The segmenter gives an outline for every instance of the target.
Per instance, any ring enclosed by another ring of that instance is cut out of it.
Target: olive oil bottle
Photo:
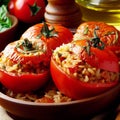
[[[76,1],[80,6],[80,7],[82,14],[82,20],[85,21],[103,21],[111,25],[113,25],[118,29],[120,30],[120,0],[76,0]]]

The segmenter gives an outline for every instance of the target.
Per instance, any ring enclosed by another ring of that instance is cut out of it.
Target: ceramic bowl
[[[78,119],[84,118],[85,120],[87,116],[87,119],[93,117],[93,116],[102,112],[109,109],[113,108],[114,104],[118,102],[116,101],[119,101],[120,88],[120,84],[117,85],[117,86],[106,92],[102,94],[92,97],[84,99],[72,101],[71,102],[55,103],[37,103],[24,101],[9,97],[1,92],[0,93],[0,105],[9,113],[15,116],[20,117],[20,119],[36,120],[53,120],[70,119],[75,119],[73,120],[80,118]]]
[[[12,26],[8,29],[2,32],[0,32],[0,51],[2,51],[8,43],[15,40],[15,36],[17,31],[18,21],[18,19],[14,16],[9,14],[8,16],[12,21]]]

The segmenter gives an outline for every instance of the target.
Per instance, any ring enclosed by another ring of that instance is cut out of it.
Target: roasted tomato
[[[1,83],[9,89],[20,92],[25,92],[33,90],[35,90],[41,87],[47,82],[50,77],[49,70],[50,61],[52,52],[56,47],[61,45],[61,44],[70,42],[72,40],[73,34],[66,28],[61,26],[55,25],[55,29],[53,26],[49,25],[49,27],[46,23],[42,24],[44,23],[40,24],[38,24],[29,28],[22,36],[20,40],[9,43],[1,53],[2,54],[0,60],[0,79]],[[6,76],[6,80],[5,78]]]
[[[49,66],[48,64],[49,64],[52,52],[54,49],[64,43],[64,44],[69,42],[72,41],[73,35],[70,30],[62,26],[58,25],[49,25],[49,26],[45,23],[39,23],[41,24],[37,24],[27,29],[22,35],[19,41],[12,43],[11,43],[5,48],[4,52],[6,57],[10,57],[8,58],[14,61],[14,62],[27,63],[28,63],[30,60],[32,64],[35,64],[41,62],[39,61],[43,62]],[[39,52],[38,51],[40,52],[34,55],[35,56],[32,56],[28,55],[35,52]],[[13,46],[16,44],[16,47]],[[7,54],[6,52],[7,50]],[[26,56],[25,54],[26,52]],[[64,35],[65,34],[67,35]]]
[[[103,42],[98,39],[92,41],[88,40],[82,40],[74,41],[70,43],[63,45],[55,49],[51,58],[50,68],[52,77],[55,84],[60,91],[64,94],[74,99],[80,99],[94,96],[102,93],[110,89],[116,85],[119,81],[119,74],[118,59],[116,55],[109,49],[105,47]]]
[[[29,28],[22,34],[21,39],[26,39],[24,38],[32,39],[30,38],[34,39],[34,38],[39,40],[39,39],[44,41],[47,45],[47,47],[51,49],[52,50],[53,50],[57,47],[64,43],[66,44],[67,43],[72,41],[73,37],[73,35],[71,31],[67,28],[57,24],[51,25],[53,24],[46,24],[45,22],[43,23],[39,23]]]
[[[47,48],[47,50],[49,53],[50,59],[53,50],[57,47],[64,43],[65,44],[71,42],[73,38],[73,35],[71,31],[67,28],[60,25],[55,24],[55,25],[46,24],[45,22],[43,23],[39,23],[35,25],[32,26],[25,31],[22,35],[20,39],[26,39],[26,38],[34,40],[33,39],[40,41],[38,40],[42,41],[41,40],[46,44]]]
[[[44,17],[45,7],[45,1],[43,0],[10,0],[8,4],[8,9],[10,13],[11,14],[15,15],[20,21],[27,23],[31,23],[34,24],[32,23],[37,23],[41,21]]]
[[[21,74],[21,75],[18,73],[19,74],[15,73],[11,73],[2,69],[0,69],[0,82],[7,88],[15,92],[28,92],[36,90],[44,86],[46,82],[47,82],[49,78],[48,77],[49,71],[44,71],[43,73],[35,74],[31,73],[27,74]]]
[[[50,76],[49,69],[49,63],[47,59],[46,47],[43,42],[42,40],[41,43],[39,39],[39,41],[30,41],[27,39],[23,39],[25,40],[19,40],[8,44],[5,48],[1,53],[0,62],[0,82],[7,88],[12,90],[16,92],[26,92],[30,91],[35,90],[43,86],[48,81]]]
[[[114,26],[106,24],[107,23],[101,22],[91,21],[89,22],[85,22],[79,25],[79,27],[77,29],[75,34],[74,35],[73,39],[75,40],[86,39],[90,40],[91,38],[95,38],[96,36],[99,37],[102,42],[104,42],[105,46],[109,46],[109,50],[110,48],[117,56],[120,62],[120,31],[115,28]]]
[[[72,39],[76,40],[85,39],[91,40],[89,39],[96,37],[96,35],[97,33],[97,35],[100,39],[101,41],[105,43],[106,46],[115,45],[120,46],[120,33],[114,26],[106,24],[107,23],[101,22],[92,21],[88,22],[85,22],[79,25],[79,27],[77,29],[75,35],[74,33],[74,38]],[[95,30],[96,32],[96,33],[95,35],[94,32]]]
[[[9,58],[11,60],[16,63],[25,64],[29,63],[34,64],[39,64],[43,62],[45,64],[47,65],[45,66],[49,66],[49,60],[50,58],[46,44],[41,40],[38,40],[40,41],[33,39],[35,40],[31,40],[26,38],[26,39],[21,40],[13,42],[6,46],[2,53],[3,53],[5,57]]]

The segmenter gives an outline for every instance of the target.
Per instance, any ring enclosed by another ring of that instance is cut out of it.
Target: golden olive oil
[[[80,7],[82,14],[82,20],[85,21],[103,21],[111,25],[113,25],[120,30],[120,0],[77,0],[77,2],[80,6]]]

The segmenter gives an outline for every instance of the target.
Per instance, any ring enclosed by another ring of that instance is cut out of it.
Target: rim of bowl
[[[0,34],[4,33],[10,30],[16,26],[17,26],[18,22],[17,16],[16,18],[14,15],[9,14],[7,15],[12,21],[12,26],[4,31],[0,32]]]
[[[101,94],[91,97],[83,99],[78,100],[74,100],[69,102],[53,103],[38,103],[27,101],[16,99],[8,96],[1,92],[0,93],[0,99],[3,99],[8,101],[14,103],[25,105],[38,106],[60,106],[64,105],[62,106],[67,105],[76,104],[82,102],[80,103],[89,101],[93,100],[106,96],[108,94],[110,94],[114,91],[118,90],[119,92],[120,88],[120,82],[119,84],[112,88],[112,89],[105,92]]]

